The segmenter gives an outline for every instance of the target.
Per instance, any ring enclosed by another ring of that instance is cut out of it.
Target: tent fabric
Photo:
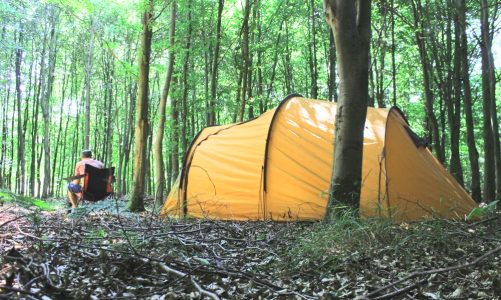
[[[161,211],[162,216],[206,218],[225,220],[274,220],[279,221],[302,220],[321,220],[324,216],[329,192],[333,161],[336,103],[304,98],[298,95],[291,95],[284,99],[279,106],[250,121],[240,123],[204,128],[194,140],[184,158],[181,174],[174,184]],[[397,221],[407,221],[433,216],[448,218],[461,218],[477,205],[466,192],[433,156],[427,148],[415,143],[416,139],[399,109],[368,108],[364,136],[360,214],[365,217],[379,216],[392,218]]]

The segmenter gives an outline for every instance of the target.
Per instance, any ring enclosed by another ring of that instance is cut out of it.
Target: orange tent
[[[302,98],[298,95],[291,95],[284,99],[277,108],[247,122],[205,128],[195,138],[185,156],[180,176],[174,185],[161,211],[162,215],[231,220],[318,220],[323,218],[328,197],[333,161],[333,143],[336,103]],[[364,137],[362,184],[360,211],[362,216],[386,216],[398,221],[413,220],[428,216],[435,216],[447,218],[461,218],[476,206],[475,202],[434,157],[418,137],[410,129],[401,111],[395,108],[387,109],[368,108]]]

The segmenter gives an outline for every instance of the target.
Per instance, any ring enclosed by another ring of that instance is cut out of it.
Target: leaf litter
[[[445,267],[466,263],[488,251],[501,245],[500,218],[497,214],[492,221],[476,225],[463,222],[441,221],[439,226],[433,221],[389,225],[385,230],[392,238],[372,233],[361,244],[319,243],[317,232],[330,229],[318,223],[228,222],[209,220],[186,220],[164,219],[148,212],[137,214],[125,213],[125,201],[111,202],[89,209],[83,209],[70,218],[62,212],[42,212],[14,206],[0,207],[0,248],[0,299],[199,299],[203,298],[224,299],[374,299],[411,287],[408,291],[395,295],[395,299],[499,299],[501,292],[501,257],[499,252],[485,259],[482,264],[454,271],[427,275],[405,281],[376,295],[371,295],[375,290],[398,280],[413,272]]]

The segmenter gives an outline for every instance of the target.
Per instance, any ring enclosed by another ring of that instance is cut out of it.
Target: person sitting
[[[82,185],[80,184],[81,180],[85,173],[85,165],[90,165],[97,168],[102,169],[104,168],[104,164],[101,162],[92,158],[92,150],[83,150],[81,153],[81,161],[78,162],[75,167],[75,177],[79,177],[68,184],[68,198],[71,204],[71,207],[74,208],[78,207],[79,201],[82,197]]]

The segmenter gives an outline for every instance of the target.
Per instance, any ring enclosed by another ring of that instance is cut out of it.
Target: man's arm
[[[80,184],[80,180],[84,175],[84,170],[82,170],[82,167],[84,167],[84,165],[80,163],[77,163],[75,167],[75,176],[72,177],[74,185],[75,184]]]
[[[75,180],[83,178],[86,175],[76,175],[74,176],[63,178],[63,180],[71,181],[75,181]]]

